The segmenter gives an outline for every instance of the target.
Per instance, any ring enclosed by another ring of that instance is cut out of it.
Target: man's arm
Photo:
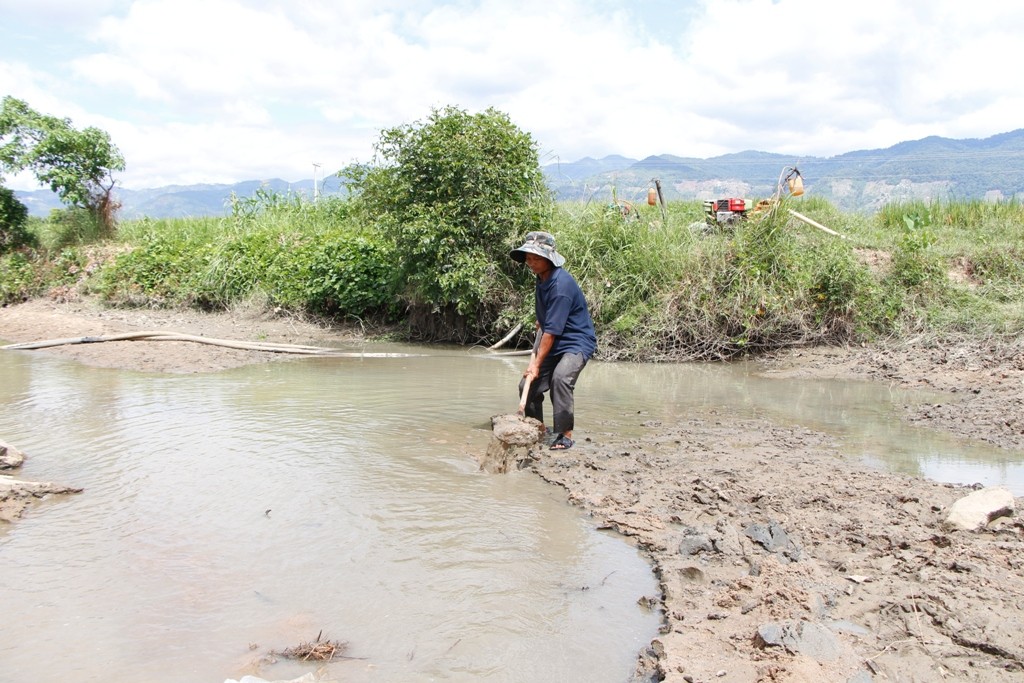
[[[542,333],[538,326],[537,335],[537,339],[535,342],[534,349],[531,355],[530,363],[524,375],[532,380],[538,378],[541,365],[553,346],[556,336],[549,333]]]

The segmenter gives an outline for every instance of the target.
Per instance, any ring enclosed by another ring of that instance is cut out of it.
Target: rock
[[[982,529],[995,519],[1005,516],[1012,516],[1015,511],[1015,500],[1011,492],[1006,487],[989,487],[974,492],[956,501],[951,505],[948,513],[943,523],[946,528],[973,531]]]
[[[739,556],[743,554],[743,549],[738,532],[733,525],[729,523],[726,519],[722,518],[716,522],[715,529],[718,534],[717,538],[712,539],[715,550],[726,555],[735,556]]]
[[[316,677],[314,673],[310,672],[296,679],[268,681],[260,677],[249,675],[243,676],[240,680],[228,679],[224,683],[318,683],[330,683],[329,681],[325,681]]]
[[[801,556],[801,549],[788,535],[779,523],[773,521],[766,525],[760,524],[752,524],[744,529],[744,534],[749,538],[763,547],[767,551],[795,561],[799,560]]]
[[[686,582],[701,584],[707,582],[707,576],[700,568],[693,566],[689,566],[679,569],[679,575],[682,580]]]
[[[480,470],[492,473],[506,473],[515,469],[522,469],[534,461],[533,447],[540,441],[545,429],[544,424],[536,419],[513,415],[497,415],[492,417],[492,437],[487,450],[480,463]]]
[[[23,453],[13,446],[3,441],[0,441],[0,470],[16,469],[22,466],[25,458]]]
[[[35,499],[39,499],[51,494],[59,494],[80,493],[83,489],[49,483],[27,481],[4,475],[0,475],[0,521],[7,522],[20,518],[25,508]]]
[[[683,538],[679,545],[679,553],[684,556],[691,556],[699,554],[703,552],[710,552],[714,549],[710,536],[705,530],[692,527],[686,527],[683,531]]]
[[[818,661],[833,661],[840,656],[842,649],[841,645],[833,633],[819,624],[801,621],[796,623],[788,622],[771,622],[759,626],[754,641],[761,647],[782,647],[792,653],[800,653]]]
[[[527,446],[536,444],[544,433],[544,425],[537,420],[512,414],[513,415],[496,415],[491,418],[493,435],[505,444],[517,446]]]

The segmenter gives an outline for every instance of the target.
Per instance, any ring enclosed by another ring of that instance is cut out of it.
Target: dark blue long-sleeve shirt
[[[580,353],[588,360],[596,350],[596,335],[584,296],[577,282],[568,272],[561,268],[554,268],[547,280],[537,279],[535,295],[536,314],[542,333],[549,333],[556,339],[549,354]]]

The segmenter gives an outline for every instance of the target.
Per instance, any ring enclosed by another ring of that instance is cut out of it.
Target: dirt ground
[[[712,682],[1024,681],[1024,527],[1021,498],[1016,499],[1016,515],[1004,516],[977,532],[951,530],[942,524],[951,505],[974,490],[871,469],[842,454],[828,436],[810,430],[709,411],[676,424],[649,423],[644,437],[627,439],[600,429],[578,430],[579,444],[565,453],[538,450],[531,469],[544,480],[563,488],[568,499],[591,516],[597,526],[624,533],[648,555],[660,582],[662,594],[650,597],[650,606],[664,613],[662,633],[639,656],[635,681]],[[942,392],[948,400],[907,408],[906,420],[999,446],[1024,459],[1024,346],[1018,341],[948,345],[919,340],[908,344],[868,348],[804,349],[778,354],[770,363],[769,375],[863,379]],[[0,338],[13,343],[147,330],[173,331],[224,339],[320,345],[358,338],[358,331],[339,331],[293,319],[237,311],[215,315],[180,312],[104,310],[90,303],[40,300],[0,309]],[[35,352],[59,354],[93,365],[165,372],[208,372],[249,363],[272,362],[283,355],[185,342],[120,342],[58,346]]]

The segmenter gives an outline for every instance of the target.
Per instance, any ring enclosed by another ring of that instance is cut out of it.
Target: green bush
[[[4,253],[22,246],[31,245],[34,241],[32,236],[26,228],[28,220],[28,208],[17,199],[15,193],[8,188],[0,186],[0,254]]]
[[[45,220],[40,223],[38,228],[41,245],[45,248],[53,250],[59,250],[69,246],[96,243],[106,238],[107,226],[97,219],[93,213],[86,209],[73,207],[62,209],[53,209]]]
[[[585,293],[592,316],[597,324],[613,326],[624,334],[650,316],[649,306],[661,293],[672,287],[683,271],[691,238],[688,231],[624,219],[621,213],[594,206],[565,205],[556,211],[552,226],[558,250],[567,257],[566,267],[580,283]],[[527,288],[532,290],[533,277],[523,268]],[[531,295],[528,299],[531,315],[533,299]]]
[[[204,248],[166,236],[151,236],[129,251],[119,255],[110,263],[101,269],[99,282],[96,288],[103,301],[114,306],[130,306],[169,307],[192,304],[198,297],[199,288],[197,278],[205,253]]]
[[[970,274],[988,284],[1001,284],[1024,285],[1024,245],[1017,245],[982,246],[970,256]]]
[[[387,308],[393,300],[395,292],[394,275],[396,271],[392,250],[380,243],[365,238],[342,234],[328,237],[317,244],[316,248],[308,253],[309,269],[306,290],[306,308],[312,313],[333,316],[359,316]]]
[[[495,341],[518,323],[527,323],[515,342],[521,347],[532,341],[533,275],[507,256],[531,228],[550,231],[586,296],[598,331],[601,359],[649,361],[728,359],[796,344],[848,343],[909,334],[1019,334],[1024,328],[1024,242],[1021,237],[1024,212],[1019,204],[901,202],[871,216],[843,214],[825,200],[786,198],[776,207],[721,230],[704,230],[702,202],[670,202],[667,207],[638,205],[626,213],[597,201],[553,204],[542,189],[533,141],[494,110],[474,117],[452,108],[436,111],[426,123],[385,131],[377,148],[377,163],[346,168],[354,195],[316,200],[262,189],[249,198],[235,198],[229,218],[128,221],[120,226],[116,241],[93,234],[74,212],[57,214],[38,226],[29,218],[28,235],[39,234],[43,251],[21,248],[0,258],[0,296],[4,302],[72,287],[96,291],[111,305],[182,306],[223,309],[254,301],[273,309],[336,318],[351,316],[403,324],[406,340]],[[803,213],[843,234],[848,240],[820,231],[790,215],[793,201]],[[92,282],[89,273],[106,261]]]
[[[451,309],[473,327],[486,328],[494,321],[477,319],[492,307],[486,305],[490,295],[508,287],[514,264],[507,258],[508,250],[529,231],[540,228],[551,207],[533,138],[513,125],[506,115],[491,109],[473,116],[453,106],[433,111],[427,121],[383,131],[375,147],[377,160],[369,164],[354,164],[340,172],[375,228],[394,244],[401,296],[409,306],[432,310]]]
[[[228,240],[211,245],[207,251],[208,259],[195,279],[197,303],[206,308],[217,309],[227,308],[230,303],[248,298],[259,292],[269,295],[272,303],[277,299],[273,295],[279,283],[281,271],[287,269],[280,262],[287,257],[287,251],[302,248],[303,236],[293,233],[283,233],[272,228],[261,228],[251,232],[234,236]]]
[[[805,260],[810,276],[808,291],[809,297],[809,307],[813,312],[817,327],[830,329],[832,341],[850,341],[859,336],[864,337],[886,328],[885,315],[882,311],[881,290],[867,267],[858,261],[848,243],[832,240],[813,252],[805,252]]]
[[[386,310],[394,298],[395,263],[391,247],[382,238],[359,234],[359,230],[350,220],[346,201],[330,200],[314,203],[299,197],[262,191],[249,200],[236,202],[233,217],[215,221],[209,219],[129,222],[120,231],[137,244],[104,269],[99,290],[107,302],[114,305],[193,306],[209,310],[225,310],[239,303],[256,301],[274,309],[330,316],[361,316]]]
[[[938,253],[932,248],[937,238],[930,221],[930,214],[926,213],[905,215],[902,235],[898,239],[892,259],[891,278],[901,287],[923,293],[940,289],[946,284],[946,270]]]
[[[21,252],[13,252],[8,254],[0,255],[0,306],[23,301],[39,293],[43,287],[36,268],[28,256]]]

